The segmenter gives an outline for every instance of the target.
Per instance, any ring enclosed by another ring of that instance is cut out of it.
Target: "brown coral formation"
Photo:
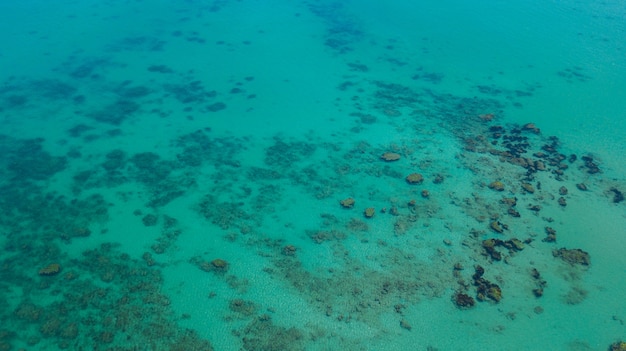
[[[424,180],[422,175],[418,173],[410,173],[405,179],[407,183],[412,184],[421,184],[423,181]]]
[[[400,322],[400,327],[409,331],[413,330],[412,329],[412,327],[408,321],[404,319],[403,318]]]
[[[224,272],[228,270],[229,266],[228,262],[222,259],[218,258],[216,258],[210,262],[211,266],[214,270],[220,271],[224,271]]]
[[[499,302],[502,298],[502,293],[501,289],[498,285],[491,282],[483,278],[484,272],[484,267],[477,265],[475,268],[475,273],[473,276],[474,284],[477,288],[477,299],[480,301],[484,301],[488,298],[495,302]]]
[[[230,310],[243,316],[252,316],[256,312],[257,308],[256,304],[254,302],[241,299],[237,298],[230,301],[229,304],[229,308]]]
[[[381,157],[381,159],[387,162],[391,162],[399,160],[401,157],[399,154],[391,152],[385,152]]]
[[[502,242],[501,240],[495,239],[488,239],[483,241],[482,246],[483,248],[486,252],[493,260],[500,261],[502,258],[500,252],[499,252],[495,249],[496,245]]]
[[[513,217],[521,217],[520,213],[514,208],[517,204],[517,198],[513,197],[514,198],[505,198],[507,197],[500,199],[500,203],[504,204],[504,205],[508,206],[507,210],[507,214],[508,214]]]
[[[570,249],[562,248],[557,250],[553,250],[553,256],[558,257],[572,265],[578,264],[586,266],[590,265],[590,257],[588,253],[580,249]]]
[[[600,173],[601,172],[599,168],[599,167],[591,155],[581,156],[582,161],[584,161],[584,168],[588,169],[587,170],[587,173],[592,174]]]
[[[500,252],[495,249],[500,246],[508,249],[510,253],[513,252],[520,251],[524,249],[524,243],[519,240],[515,238],[508,240],[504,241],[499,239],[491,238],[492,239],[487,239],[482,242],[482,246],[488,256],[494,260],[499,261],[503,258]]]
[[[453,295],[453,300],[457,307],[464,309],[470,308],[474,306],[475,302],[474,298],[466,294],[461,292],[458,292]]]
[[[287,245],[283,247],[282,251],[283,255],[290,256],[295,256],[297,249],[295,246],[291,245]]]
[[[482,120],[488,122],[493,120],[495,116],[495,115],[491,113],[487,113],[485,114],[479,114],[478,117]]]
[[[539,297],[543,296],[544,289],[547,285],[546,281],[542,279],[540,272],[535,268],[534,267],[531,271],[531,276],[537,287],[533,289],[533,293],[535,297]]]
[[[218,258],[214,259],[210,262],[206,261],[199,257],[192,257],[191,262],[198,266],[202,270],[208,272],[212,272],[222,274],[227,272],[229,268],[229,263],[222,259]]]
[[[355,201],[353,198],[349,197],[340,201],[340,205],[344,208],[345,208],[349,209],[354,207]]]
[[[50,276],[58,274],[60,272],[61,268],[60,264],[56,263],[52,263],[42,268],[37,273],[41,276]]]
[[[531,184],[523,182],[521,185],[522,189],[526,192],[531,194],[535,192],[535,189]]]
[[[609,347],[609,351],[626,351],[626,342],[622,341],[619,341],[614,343]]]
[[[374,217],[375,213],[375,209],[373,207],[369,207],[364,210],[364,215],[366,218],[370,218]]]
[[[546,237],[541,241],[548,242],[556,242],[556,230],[551,227],[545,227]]]
[[[517,198],[503,198],[499,201],[502,203],[506,205],[511,207],[515,207],[517,203]]]
[[[499,233],[503,233],[505,229],[509,229],[507,227],[507,225],[500,223],[502,222],[497,221],[493,221],[491,222],[490,223],[490,228],[495,232]]]
[[[522,126],[522,130],[527,131],[534,132],[532,133],[538,134],[540,133],[540,129],[533,123],[528,123]]]
[[[500,181],[493,181],[495,182],[491,182],[488,186],[490,189],[498,191],[503,191],[504,189],[504,184]]]

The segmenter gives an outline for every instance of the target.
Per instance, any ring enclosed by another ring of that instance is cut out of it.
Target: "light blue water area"
[[[42,1],[0,1],[0,349],[233,350],[621,350],[626,348],[624,292],[626,288],[625,203],[626,58],[625,54],[626,11],[619,1],[592,3],[584,1],[320,1]]]

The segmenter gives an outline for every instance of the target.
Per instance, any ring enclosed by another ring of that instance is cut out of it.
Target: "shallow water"
[[[42,2],[0,2],[0,163],[0,349],[214,350],[605,350],[625,339],[626,306],[625,202],[626,58],[625,52],[626,12],[620,2],[547,1],[469,2],[355,1],[262,1]],[[405,177],[418,172],[424,180],[412,185]],[[385,152],[399,159],[386,162]]]

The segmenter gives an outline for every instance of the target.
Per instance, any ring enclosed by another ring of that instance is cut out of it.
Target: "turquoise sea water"
[[[0,350],[624,350],[626,337],[626,139],[626,9],[621,1],[361,1],[25,1],[0,1]],[[413,184],[405,178],[417,172],[423,179]]]

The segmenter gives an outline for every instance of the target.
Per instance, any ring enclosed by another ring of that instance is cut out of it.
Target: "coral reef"
[[[462,308],[470,308],[474,306],[475,302],[474,298],[464,293],[460,292],[456,292],[453,296],[453,300],[457,307]]]
[[[541,241],[548,242],[556,242],[556,237],[557,231],[551,227],[547,226],[544,228],[546,235],[546,237]]]
[[[495,181],[493,182],[492,182],[487,186],[491,189],[498,191],[504,191],[505,187],[503,183],[500,181]]]
[[[529,131],[535,133],[535,134],[539,134],[540,133],[540,129],[533,123],[526,123],[528,124],[524,124],[521,129],[525,131]]]
[[[611,351],[626,351],[626,342],[622,341],[617,341],[609,346],[608,350]]]
[[[608,190],[613,193],[613,197],[612,202],[615,203],[619,203],[623,201],[624,201],[624,196],[623,192],[619,190],[615,187],[612,187]]]
[[[525,182],[522,182],[521,185],[522,189],[526,192],[532,194],[535,192],[535,188],[530,184]]]
[[[210,261],[210,270],[222,273],[227,271],[229,268],[229,263],[223,259],[217,258]]]
[[[519,287],[511,281],[521,278],[526,294],[542,297],[547,284],[535,266],[552,275],[555,256],[574,266],[590,266],[589,254],[581,250],[553,249],[552,245],[532,242],[545,226],[545,242],[556,242],[556,230],[562,219],[548,217],[580,205],[576,201],[598,195],[623,204],[622,183],[600,178],[599,157],[566,155],[557,137],[545,137],[534,123],[494,125],[512,106],[521,106],[518,97],[531,94],[533,89],[508,90],[494,85],[477,85],[475,96],[464,97],[373,78],[374,70],[359,62],[347,64],[352,73],[337,89],[354,97],[336,99],[341,109],[353,107],[354,128],[324,137],[311,130],[304,137],[276,135],[262,150],[260,146],[268,139],[225,133],[202,119],[255,110],[243,100],[255,97],[244,84],[254,78],[230,78],[225,92],[210,91],[194,72],[183,73],[161,64],[145,64],[150,83],[137,82],[134,77],[104,90],[111,99],[103,104],[81,90],[101,87],[103,62],[79,64],[64,72],[73,79],[89,78],[90,84],[69,85],[59,81],[40,81],[30,87],[41,96],[12,91],[14,83],[8,80],[0,91],[0,112],[29,116],[27,105],[58,97],[75,112],[62,140],[37,138],[22,141],[0,134],[1,170],[0,224],[4,236],[2,266],[0,349],[15,348],[14,339],[34,349],[96,349],[161,348],[171,350],[212,350],[210,343],[185,327],[198,328],[195,312],[170,309],[170,299],[186,295],[184,289],[198,281],[182,281],[171,298],[163,293],[176,274],[162,275],[160,269],[175,269],[178,262],[189,263],[207,291],[191,296],[200,305],[218,306],[208,323],[222,323],[226,337],[235,337],[233,348],[244,350],[302,350],[319,339],[337,349],[368,349],[368,339],[355,342],[347,337],[351,329],[376,330],[385,315],[394,311],[404,335],[420,324],[409,311],[426,298],[449,297],[459,309],[477,308],[476,301],[501,302],[504,289]],[[349,40],[361,34],[340,15],[341,6],[326,8],[320,2],[310,2],[335,28],[327,34],[327,45],[342,53],[352,48]],[[166,140],[155,134],[155,145],[127,142],[155,124],[173,125],[171,116],[183,117],[168,132],[185,134]],[[392,126],[399,135],[382,148],[369,133],[359,141],[349,135]],[[286,298],[262,300],[247,284],[286,286]],[[135,227],[119,236],[121,204],[133,204]],[[108,240],[128,240],[133,249],[124,253],[126,245],[104,244],[81,253],[63,249],[73,239],[73,248]],[[159,38],[125,38],[126,48],[163,46]],[[565,303],[579,303],[588,295],[582,284],[577,284],[563,296]],[[176,240],[191,237],[201,244],[192,258],[179,256],[185,246]],[[295,319],[283,318],[296,300],[307,314]],[[177,31],[172,35],[191,42],[202,42],[201,34]],[[491,307],[492,312],[511,318],[518,306]],[[479,263],[491,266],[487,281],[484,267],[476,265],[471,281],[462,266]],[[181,217],[181,224],[166,213],[191,208],[197,213]],[[412,171],[424,172],[432,180],[431,191],[404,184],[424,184],[424,175]],[[443,76],[421,71],[414,79],[439,81]],[[339,201],[340,207],[352,210],[358,197],[363,212],[341,211],[336,201],[349,194],[353,196]],[[234,277],[232,271],[247,273],[244,264],[250,264],[255,276]],[[588,192],[572,194],[566,187],[584,180],[575,187]],[[441,145],[439,131],[455,140]],[[559,267],[576,279],[579,270]],[[54,145],[57,155],[46,152],[45,145]],[[232,262],[205,255],[227,255]],[[259,162],[249,161],[258,151],[262,156]],[[533,239],[519,240],[513,235],[527,235]],[[14,284],[22,294],[4,288]],[[182,206],[166,206],[176,198]],[[440,186],[445,176],[451,187]],[[66,190],[62,178],[72,183]]]
[[[485,272],[483,267],[477,265],[475,268],[475,274],[472,276],[474,281],[474,285],[477,289],[477,299],[480,301],[486,301],[487,297],[497,303],[502,299],[502,293],[501,289],[498,285],[486,280],[483,276]]]
[[[501,246],[508,249],[510,253],[523,250],[524,244],[519,240],[515,238],[506,241],[492,238],[493,239],[487,239],[482,241],[482,246],[488,256],[492,259],[498,261],[502,259],[501,253],[496,250],[496,247]]]
[[[590,257],[588,253],[580,249],[571,249],[561,248],[557,250],[553,250],[552,255],[556,257],[560,258],[566,262],[570,263],[572,265],[579,264],[585,266],[590,266]]]
[[[532,267],[531,272],[531,277],[532,277],[536,287],[532,290],[535,297],[539,297],[543,296],[544,290],[544,289],[547,285],[546,281],[542,279],[541,275],[537,269]]]
[[[39,275],[44,276],[49,276],[58,274],[61,270],[61,268],[60,264],[56,263],[51,263],[45,267],[41,268],[38,272]]]
[[[399,160],[401,158],[400,154],[391,152],[385,152],[381,157],[381,159],[387,162],[391,162]]]
[[[283,247],[282,251],[283,255],[290,256],[295,256],[296,254],[297,249],[295,246],[291,245],[287,245]]]
[[[355,201],[353,198],[350,197],[342,200],[340,200],[340,205],[344,208],[345,208],[349,209],[354,207]]]
[[[405,177],[406,182],[410,184],[420,184],[422,183],[424,179],[422,175],[418,173],[412,173]]]
[[[243,350],[249,351],[258,350],[300,350],[304,349],[305,338],[303,332],[295,328],[287,328],[275,325],[272,320],[270,315],[264,314],[257,317],[244,328],[241,335],[241,340],[243,344]]]
[[[497,233],[503,233],[506,228],[507,230],[507,226],[504,224],[498,221],[491,221],[489,225],[490,229]]]

